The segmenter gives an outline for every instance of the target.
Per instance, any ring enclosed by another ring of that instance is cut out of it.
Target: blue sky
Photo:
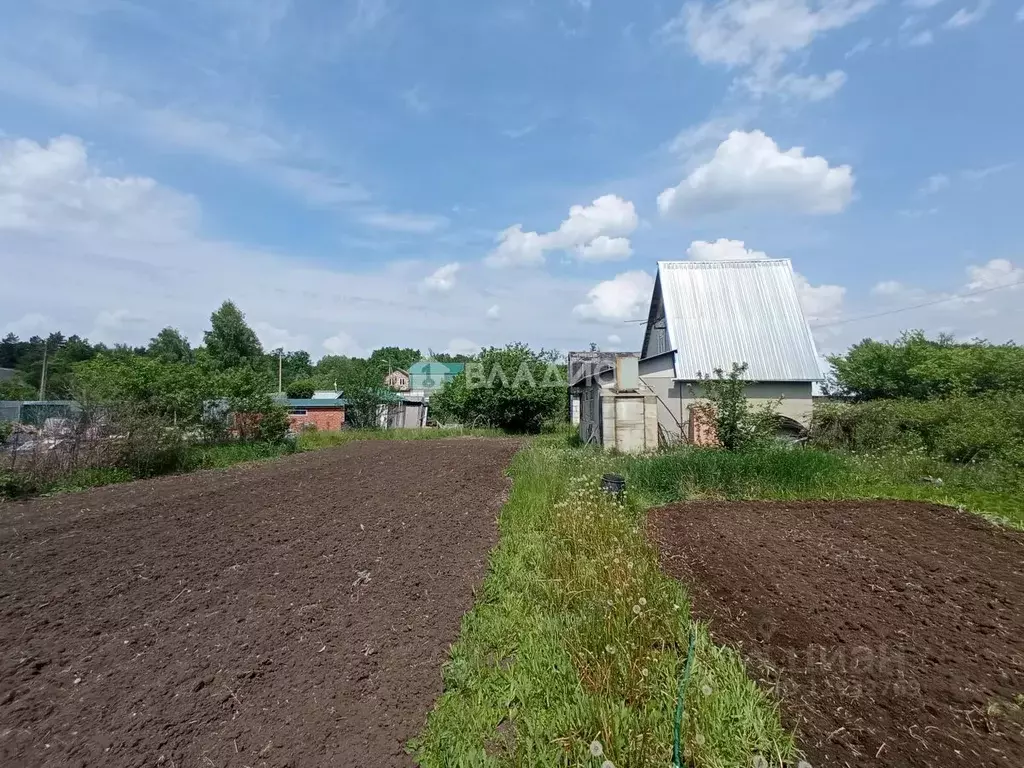
[[[1018,282],[1024,282],[1024,240],[1020,220],[1024,165],[1019,130],[1024,120],[1024,9],[1019,2],[949,0],[729,0],[711,3],[574,0],[424,3],[390,0],[185,0],[173,4],[135,0],[41,0],[5,6],[0,41],[0,275],[23,290],[4,291],[0,330],[29,335],[59,327],[105,341],[144,342],[164,325],[176,325],[197,342],[210,312],[225,297],[236,299],[267,345],[355,355],[386,343],[459,351],[516,340],[563,349],[586,346],[637,348],[645,310],[656,260],[791,257],[806,313],[823,351],[836,351],[867,335],[892,336],[908,326],[1001,340],[1024,336]]]

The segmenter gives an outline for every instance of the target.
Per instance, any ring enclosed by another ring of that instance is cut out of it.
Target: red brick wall
[[[333,408],[307,408],[305,414],[289,414],[290,430],[294,432],[301,431],[303,425],[313,425],[320,431],[336,431],[342,428],[345,418],[345,411],[343,407],[335,407]]]
[[[696,406],[690,405],[689,410],[689,443],[698,446],[716,446],[720,445],[718,438],[714,412],[710,406],[700,405]]]

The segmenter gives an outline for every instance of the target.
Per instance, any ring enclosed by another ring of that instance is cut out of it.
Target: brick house
[[[337,395],[332,399],[317,397],[306,399],[289,398],[283,402],[288,411],[289,429],[293,432],[300,432],[303,428],[314,427],[320,431],[338,431],[344,427],[347,401]]]

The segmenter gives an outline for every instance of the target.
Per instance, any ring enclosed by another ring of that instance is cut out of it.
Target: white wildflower
[[[644,597],[640,597],[638,601],[641,606],[646,606],[647,602],[645,598]]]
[[[595,757],[599,757],[603,755],[603,748],[600,742],[595,739],[590,745],[590,751],[591,755]]]
[[[710,685],[704,684],[701,689],[703,694],[706,696],[710,696],[712,693],[712,689]]]
[[[762,756],[758,755],[754,757],[753,764],[753,768],[768,768],[768,764],[766,759]]]
[[[601,765],[601,768],[615,768],[614,764],[609,760],[605,760]]]
[[[634,614],[638,615],[641,613],[641,609],[640,605],[636,604],[634,604],[632,610]]]

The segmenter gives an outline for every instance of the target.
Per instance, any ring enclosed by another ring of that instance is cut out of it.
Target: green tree
[[[982,339],[960,344],[948,335],[941,335],[932,341],[920,331],[904,332],[895,342],[883,342],[866,339],[855,345],[846,354],[830,356],[829,360],[834,369],[836,382],[841,390],[863,400],[886,398],[910,398],[919,400],[957,395],[979,395],[998,392],[1024,392],[1024,349],[1014,344],[993,345]]]
[[[227,300],[211,316],[211,330],[204,332],[204,343],[210,358],[216,367],[223,370],[243,366],[251,366],[259,364],[263,354],[262,347],[256,334],[245,322],[245,316],[232,301]]]
[[[286,388],[286,393],[289,398],[298,399],[307,399],[312,397],[315,390],[315,382],[311,379],[296,379],[288,384]]]
[[[370,356],[368,362],[386,373],[390,370],[399,369],[408,371],[409,367],[422,358],[421,352],[417,349],[390,346],[380,348],[373,351]]]
[[[567,391],[564,367],[557,365],[558,353],[544,350],[534,352],[527,344],[515,343],[502,348],[490,348],[482,351],[478,360],[469,362],[466,369],[431,397],[431,407],[440,419],[457,421],[466,425],[494,427],[517,433],[538,432],[546,421],[565,417],[567,405]]]
[[[160,331],[151,340],[147,349],[147,355],[168,362],[192,362],[192,350],[186,337],[178,330],[172,327],[166,327]]]

